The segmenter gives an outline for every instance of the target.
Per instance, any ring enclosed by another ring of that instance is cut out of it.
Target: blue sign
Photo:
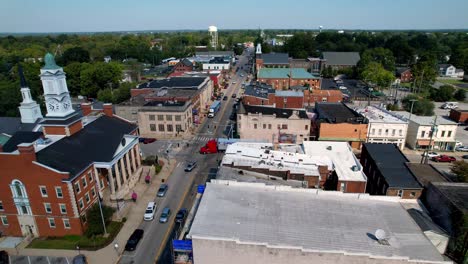
[[[173,240],[172,242],[173,248],[174,250],[183,251],[192,251],[192,241],[190,240]]]
[[[205,185],[198,185],[197,189],[197,193],[202,193],[200,194],[204,193],[205,187]]]

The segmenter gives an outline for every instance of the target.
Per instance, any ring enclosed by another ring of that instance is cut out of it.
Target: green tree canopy
[[[384,68],[380,63],[376,62],[371,62],[365,66],[361,74],[364,80],[380,87],[389,87],[392,82],[393,82],[395,78],[393,74],[389,71]]]
[[[81,94],[90,97],[96,97],[99,90],[101,89],[105,89],[108,87],[118,87],[119,84],[122,78],[122,71],[123,67],[119,64],[111,62],[111,63],[98,62],[83,69],[82,69],[80,77],[81,79]]]
[[[72,47],[74,48],[67,49],[59,59],[58,62],[59,64],[66,65],[73,62],[89,62],[90,60],[90,56],[89,52],[81,47]]]
[[[87,211],[87,218],[88,228],[86,231],[86,235],[89,237],[102,234],[104,233],[104,230],[102,222],[102,218],[100,210],[99,205],[100,204],[96,203]],[[114,210],[113,208],[108,206],[102,205],[102,210],[106,226],[110,223]]]
[[[434,114],[434,110],[435,106],[433,102],[429,100],[422,97],[416,96],[418,95],[409,95],[402,100],[403,106],[406,111],[411,112],[411,107],[412,101],[410,100],[417,100],[413,102],[413,106],[412,113],[416,115],[427,116],[433,116]]]
[[[378,48],[370,49],[364,51],[358,64],[358,68],[361,69],[361,73],[370,63],[375,62],[381,64],[385,70],[392,72],[396,71],[395,70],[395,58],[391,50],[379,47]]]
[[[468,182],[468,163],[462,160],[461,161],[457,161],[453,162],[451,168],[451,172],[455,174],[457,176],[457,180],[461,182]]]
[[[431,89],[430,94],[430,98],[435,101],[440,102],[450,101],[453,97],[455,89],[450,85],[443,85],[437,89],[435,88]]]
[[[459,89],[455,92],[454,97],[455,99],[459,101],[464,101],[466,98],[466,90],[462,89]]]

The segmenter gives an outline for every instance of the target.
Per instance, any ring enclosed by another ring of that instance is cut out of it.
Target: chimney
[[[109,117],[113,117],[113,107],[112,103],[105,103],[107,104],[103,104],[103,111],[105,115]]]
[[[18,150],[21,156],[28,157],[32,160],[36,160],[35,150],[34,145],[33,143],[22,143],[18,145],[17,146]]]
[[[83,103],[81,104],[81,108],[83,115],[83,116],[87,116],[90,115],[92,111],[92,107],[90,103]]]

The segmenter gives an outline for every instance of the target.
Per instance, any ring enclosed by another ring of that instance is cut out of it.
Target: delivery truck
[[[221,101],[214,101],[210,107],[209,110],[208,116],[209,118],[213,118],[219,110],[221,105]]]
[[[208,141],[205,146],[201,147],[199,152],[202,154],[209,154],[213,153],[224,152],[230,144],[232,144],[236,142],[239,142],[239,139],[235,139],[233,138],[229,139],[223,138],[219,138],[217,139],[213,139]]]

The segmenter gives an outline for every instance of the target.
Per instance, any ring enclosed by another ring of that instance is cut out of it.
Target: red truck
[[[201,153],[199,154],[208,154],[221,152],[226,150],[228,145],[239,141],[239,139],[231,139],[219,138],[217,139],[213,139],[208,141],[205,146],[201,147],[199,152]]]

